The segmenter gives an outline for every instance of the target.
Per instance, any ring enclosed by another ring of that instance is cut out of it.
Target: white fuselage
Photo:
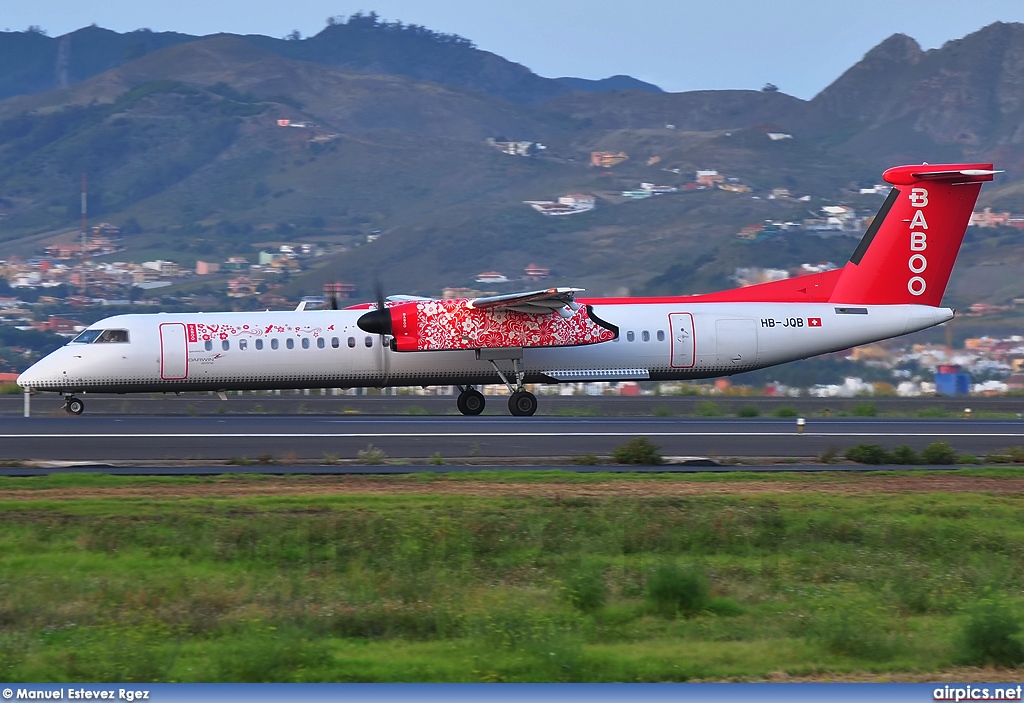
[[[90,330],[127,330],[127,343],[115,335],[113,341],[70,343],[37,362],[19,378],[19,385],[35,390],[64,392],[131,392],[425,385],[472,385],[501,382],[493,365],[472,351],[392,352],[380,339],[357,328],[356,321],[366,310],[117,315],[95,323]],[[913,332],[952,319],[951,309],[912,305],[847,306],[829,303],[687,303],[604,304],[594,299],[593,310],[599,318],[620,328],[618,340],[585,346],[523,349],[521,361],[526,383],[641,379],[660,380],[710,378],[761,368]],[[512,371],[511,360],[495,361],[503,371]]]

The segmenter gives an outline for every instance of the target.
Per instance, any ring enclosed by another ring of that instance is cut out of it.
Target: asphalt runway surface
[[[572,418],[537,417],[525,418],[494,416],[464,417],[340,416],[87,417],[4,418],[0,426],[0,460],[131,463],[217,462],[243,458],[286,465],[319,460],[355,459],[371,445],[393,459],[468,458],[520,459],[522,463],[559,463],[530,460],[562,456],[566,464],[579,455],[607,455],[633,437],[647,437],[660,448],[661,455],[710,457],[726,463],[733,457],[815,457],[830,449],[841,450],[860,443],[876,443],[890,448],[904,443],[917,450],[937,441],[947,441],[959,452],[981,456],[1024,444],[1024,420],[962,420],[809,418],[802,434],[793,419]]]

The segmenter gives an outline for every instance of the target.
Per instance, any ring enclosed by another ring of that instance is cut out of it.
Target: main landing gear
[[[84,402],[81,400],[73,396],[68,396],[65,400],[64,409],[68,414],[77,415],[81,415],[84,410]]]
[[[538,406],[538,402],[535,395],[525,390],[517,390],[509,397],[508,406],[511,414],[515,416],[532,416],[536,411]]]
[[[478,391],[469,386],[465,387],[459,386],[460,393],[457,399],[457,406],[460,412],[464,415],[480,415],[484,409],[486,401],[483,395]]]
[[[520,358],[511,358],[515,380],[514,386],[493,359],[489,360],[501,379],[508,388],[511,394],[508,403],[510,413],[514,416],[532,416],[537,411],[538,403],[535,395],[525,390],[523,381],[525,376]]]

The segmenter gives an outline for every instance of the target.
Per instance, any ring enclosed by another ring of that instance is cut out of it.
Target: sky
[[[297,29],[303,37],[319,33],[329,17],[374,10],[384,19],[424,25],[436,31],[459,34],[474,41],[477,47],[521,64],[545,77],[574,76],[594,79],[625,73],[673,92],[706,89],[759,89],[769,81],[788,94],[810,100],[886,37],[899,32],[915,38],[924,49],[936,48],[997,21],[1024,22],[1024,0],[701,0],[505,0],[298,0],[176,0],[167,3],[142,0],[36,0],[32,2],[0,1],[0,29],[23,30],[35,24],[54,37],[93,23],[121,32],[142,28],[202,35],[221,32],[283,36]]]

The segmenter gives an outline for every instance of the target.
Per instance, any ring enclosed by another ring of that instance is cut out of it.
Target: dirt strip
[[[442,477],[425,481],[409,477],[315,476],[250,479],[243,477],[224,477],[201,483],[140,485],[136,486],[35,488],[29,483],[17,488],[0,490],[0,500],[71,500],[105,498],[237,498],[265,496],[418,495],[452,495],[490,497],[536,497],[558,499],[581,497],[617,497],[644,498],[719,495],[794,494],[853,495],[915,493],[983,493],[1011,495],[1024,493],[1024,478],[983,478],[940,474],[913,476],[882,476],[860,475],[802,481],[698,481],[685,479],[643,480],[628,479],[593,482],[508,482],[488,480],[450,480]]]

